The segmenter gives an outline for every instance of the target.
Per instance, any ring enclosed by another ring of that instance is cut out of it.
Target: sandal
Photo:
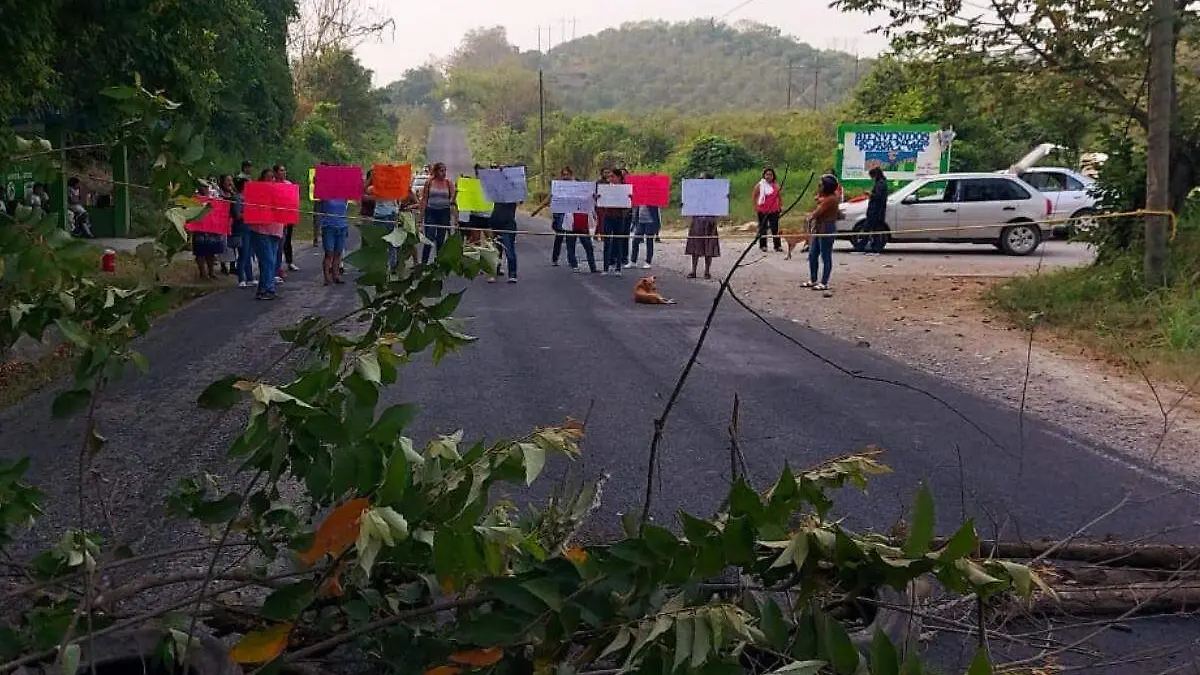
[[[801,284],[802,289],[803,288],[812,288],[815,286],[815,282],[810,281],[806,281]]]
[[[813,291],[824,291],[828,290],[828,285],[818,283],[812,286]]]

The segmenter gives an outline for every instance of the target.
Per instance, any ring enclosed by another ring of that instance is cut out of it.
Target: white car
[[[889,196],[885,218],[885,231],[882,242],[935,242],[991,244],[1008,255],[1029,255],[1036,250],[1050,230],[1045,222],[1053,208],[1052,201],[1017,176],[992,173],[951,173],[918,178]],[[868,201],[843,204],[837,226],[838,231],[865,233],[849,239],[856,251],[865,250],[868,242],[866,215]]]
[[[1053,204],[1051,219],[1065,222],[1056,223],[1053,229],[1055,236],[1068,236],[1073,229],[1085,231],[1093,228],[1097,222],[1095,216],[1099,213],[1096,196],[1089,194],[1095,180],[1070,169],[1059,167],[1032,167],[1019,173],[1019,177],[1043,193]]]
[[[413,179],[411,187],[411,191],[414,197],[415,198],[419,199],[424,188],[431,176],[428,174],[418,174]]]

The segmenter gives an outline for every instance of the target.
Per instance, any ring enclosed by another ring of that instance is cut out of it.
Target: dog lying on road
[[[675,300],[663,297],[657,290],[656,285],[656,277],[651,276],[640,279],[637,283],[634,290],[634,301],[638,304],[647,304],[656,305],[675,304]]]

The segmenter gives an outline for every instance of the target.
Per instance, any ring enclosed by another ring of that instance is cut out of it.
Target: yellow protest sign
[[[477,213],[491,213],[494,205],[486,199],[481,181],[476,178],[462,177],[458,179],[456,204],[459,210]]]
[[[315,168],[310,168],[308,172],[308,188],[309,200],[314,202],[316,201],[314,189],[316,170]]]

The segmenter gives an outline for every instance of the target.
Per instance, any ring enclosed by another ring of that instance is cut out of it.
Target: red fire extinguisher
[[[116,265],[116,252],[112,249],[106,249],[103,254],[101,263],[102,271],[108,273],[115,273]]]

